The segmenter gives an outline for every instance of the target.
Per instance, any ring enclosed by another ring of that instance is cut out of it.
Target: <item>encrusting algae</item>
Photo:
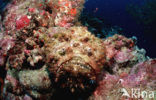
[[[137,99],[138,98],[126,97],[121,97],[122,93],[118,91],[125,87],[128,91],[132,88],[140,88],[143,90],[151,91],[154,89],[156,77],[155,76],[155,66],[156,68],[155,60],[145,56],[145,49],[139,49],[136,45],[136,38],[127,38],[124,36],[117,34],[107,38],[101,39],[95,36],[88,31],[87,27],[81,25],[80,21],[78,19],[83,8],[84,0],[12,0],[7,6],[4,11],[3,19],[0,25],[0,69],[5,68],[7,73],[5,77],[0,78],[1,90],[1,96],[2,100],[60,100],[62,97],[66,99],[79,100],[117,100]]]

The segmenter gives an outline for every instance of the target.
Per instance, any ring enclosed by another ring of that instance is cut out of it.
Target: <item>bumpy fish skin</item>
[[[46,36],[46,41],[47,41],[46,45],[44,48],[44,50],[46,54],[46,63],[48,64],[49,68],[48,68],[51,73],[55,75],[55,80],[56,84],[61,84],[62,88],[65,87],[70,87],[72,92],[73,92],[78,88],[84,90],[89,87],[94,88],[90,82],[91,81],[95,82],[96,84],[96,79],[98,75],[102,70],[103,69],[103,65],[106,63],[105,48],[103,41],[98,38],[97,38],[89,32],[87,30],[85,27],[71,27],[66,30],[66,28],[51,28],[50,37],[48,40]],[[66,73],[67,75],[70,74],[66,78]],[[57,32],[53,31],[57,29]]]

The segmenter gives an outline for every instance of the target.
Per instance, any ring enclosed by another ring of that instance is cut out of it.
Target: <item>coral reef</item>
[[[0,78],[1,90],[1,97],[5,100],[54,100],[60,100],[60,98],[76,100],[84,100],[88,99],[92,100],[126,100],[127,97],[122,97],[122,88],[127,89],[129,94],[131,88],[138,88],[149,91],[155,90],[155,71],[156,61],[146,56],[144,49],[139,49],[136,45],[136,37],[128,38],[118,34],[113,35],[113,36],[101,39],[95,36],[89,32],[87,27],[81,25],[80,21],[78,19],[84,4],[85,0],[12,0],[10,4],[4,9],[4,13],[2,17],[2,21],[0,25],[0,70],[8,71],[4,77],[5,78]]]
[[[146,53],[144,49],[139,49],[135,44],[136,39],[135,37],[129,38],[129,39],[121,35],[119,35],[115,34],[115,35],[104,40],[104,43],[106,47],[106,58],[108,63],[108,67],[109,65],[111,69],[114,74],[119,74],[123,72],[121,71],[128,71],[127,67],[128,69],[129,67],[129,70],[136,64],[140,62],[146,61],[150,57],[146,57],[145,54]]]
[[[156,80],[155,76],[156,72],[155,73],[156,64],[156,60],[150,60],[148,61],[147,61],[139,63],[132,68],[129,72],[129,74],[126,74],[118,76],[107,74],[105,76],[103,80],[99,82],[99,85],[94,93],[94,97],[91,97],[90,100],[114,100],[112,99],[121,100],[154,100],[155,98],[155,78]],[[126,96],[126,93],[124,96],[123,92],[125,93],[125,89],[127,94]],[[135,90],[132,90],[133,89]]]

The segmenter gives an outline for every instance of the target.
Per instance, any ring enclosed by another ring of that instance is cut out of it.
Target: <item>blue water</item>
[[[151,57],[156,57],[156,45],[155,47],[156,40],[154,34],[155,33],[150,33],[149,35],[143,31],[145,26],[144,26],[141,24],[137,23],[137,21],[127,12],[126,7],[130,5],[131,4],[141,5],[145,3],[143,2],[147,0],[88,0],[85,5],[85,9],[84,10],[85,12],[89,12],[91,14],[99,17],[102,18],[108,22],[109,22],[113,25],[116,25],[122,28],[125,30],[126,36],[129,37],[136,36],[138,40],[137,43],[137,44],[140,48],[144,48],[147,52],[147,55]],[[99,10],[96,10],[97,9]]]
[[[136,4],[140,5],[144,3],[145,0],[87,0],[87,2],[85,4],[84,12],[85,12],[100,18],[107,22],[108,22],[113,26],[118,26],[122,28],[125,32],[125,35],[128,37],[136,36],[138,40],[137,45],[141,48],[145,48],[146,52],[147,50],[147,55],[151,57],[156,57],[156,47],[154,43],[156,43],[156,40],[154,36],[154,33],[150,33],[149,35],[142,30],[144,30],[144,26],[142,24],[138,24],[134,18],[126,11],[126,7],[130,4]],[[5,5],[6,3],[3,2],[8,0],[0,0],[0,4],[1,10]]]
[[[85,6],[85,11],[92,13],[92,14],[100,17],[105,19],[111,23],[111,24],[120,26],[121,27],[128,31],[130,34],[135,32],[139,32],[140,33],[141,28],[129,14],[126,10],[126,7],[131,3],[139,3],[137,4],[142,3],[143,0],[135,0],[136,1],[132,0],[88,0],[85,5],[86,7]],[[94,12],[97,7],[99,9],[95,12]]]
[[[5,7],[9,0],[0,0],[0,11]]]

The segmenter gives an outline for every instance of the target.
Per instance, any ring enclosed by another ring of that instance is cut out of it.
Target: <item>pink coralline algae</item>
[[[0,66],[4,66],[3,65],[5,61],[5,59],[7,55],[7,51],[11,49],[15,44],[14,45],[14,40],[9,36],[5,36],[4,38],[0,39],[0,48],[1,46],[0,53]]]
[[[155,84],[156,76],[155,78],[156,70],[156,60],[150,60],[148,61],[142,62],[136,65],[135,66],[130,72],[131,73],[127,76],[122,77],[120,76],[116,76],[108,74],[106,74],[103,80],[99,82],[99,86],[97,88],[94,93],[94,96],[90,99],[101,100],[114,100],[112,99],[121,100],[139,100],[137,99],[146,100],[154,100],[154,96],[147,96],[148,94],[141,94],[141,90],[147,93],[150,91],[151,93],[153,92],[154,94],[155,90]],[[126,90],[126,93],[130,94],[128,95],[121,96],[123,95],[122,92],[123,92],[122,89]],[[139,89],[139,91],[135,91],[131,89]],[[140,92],[140,95],[137,94],[139,94]],[[133,93],[134,92],[136,93]]]
[[[147,57],[144,49],[140,49],[135,45],[136,38],[128,38],[122,35],[116,34],[110,37],[102,39],[96,37],[88,31],[88,28],[82,25],[78,18],[80,16],[85,0],[12,0],[4,10],[3,20],[0,23],[0,70],[6,71],[6,75],[0,76],[1,92],[1,100],[59,100],[63,98],[70,100],[139,100],[154,100],[155,98],[151,95],[144,99],[144,95],[139,96],[131,93],[131,89],[139,88],[140,91],[155,92],[156,88],[156,60],[151,58]],[[126,90],[129,95],[124,95]]]
[[[107,54],[107,59],[110,59],[115,58],[116,61],[120,62],[124,62],[124,60],[129,59],[128,56],[128,54],[130,54],[134,46],[134,41],[133,43],[132,39],[128,39],[125,37],[121,35],[115,35],[112,37],[110,37],[103,42],[106,44]]]
[[[74,26],[72,25],[76,24],[78,17],[80,14],[81,9],[82,11],[83,5],[83,4],[85,0],[51,0],[47,1],[47,3],[48,7],[52,7],[53,12],[55,16],[54,21],[54,22],[56,26],[67,27]]]

